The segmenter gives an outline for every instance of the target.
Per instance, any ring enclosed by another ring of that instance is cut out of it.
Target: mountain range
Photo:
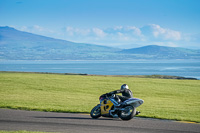
[[[120,60],[143,59],[200,59],[200,50],[187,49],[183,48],[171,47],[167,47],[154,45],[150,45],[142,47],[130,49],[122,49],[116,48],[84,43],[76,43],[64,40],[56,39],[26,32],[20,31],[10,27],[0,27],[0,59],[3,60]]]

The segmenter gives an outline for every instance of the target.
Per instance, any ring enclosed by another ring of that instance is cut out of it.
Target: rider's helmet
[[[121,86],[121,90],[124,91],[125,89],[129,89],[128,85],[126,84],[124,84]]]

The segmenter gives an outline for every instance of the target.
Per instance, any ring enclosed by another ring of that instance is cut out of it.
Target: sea
[[[0,60],[0,71],[8,71],[31,72],[36,72],[59,73],[69,73],[84,74],[107,75],[163,75],[176,76],[180,76],[188,78],[195,78],[200,79],[200,60],[122,60],[69,60],[33,60],[25,60],[27,61],[21,60]]]

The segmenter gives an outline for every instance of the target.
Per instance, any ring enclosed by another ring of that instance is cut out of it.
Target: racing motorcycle
[[[101,116],[106,117],[117,118],[121,118],[123,120],[129,120],[133,118],[134,116],[139,114],[140,112],[135,110],[137,109],[136,108],[142,104],[143,104],[144,101],[142,99],[134,98],[130,98],[124,101],[121,101],[118,97],[117,99],[115,94],[110,95],[108,94],[104,94],[99,97],[100,103],[91,110],[90,115],[92,118],[96,119],[100,117]]]

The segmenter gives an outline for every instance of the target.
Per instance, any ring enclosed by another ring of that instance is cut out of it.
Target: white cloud
[[[111,28],[104,29],[96,28],[81,29],[79,28],[67,27],[65,31],[67,34],[66,38],[66,41],[69,37],[71,41],[80,42],[99,44],[108,45],[112,45],[117,44],[115,45],[124,44],[139,44],[144,43],[145,45],[152,44],[157,44],[164,45],[164,44],[172,46],[176,45],[170,42],[176,41],[180,41],[181,39],[181,33],[178,31],[173,30],[165,28],[163,28],[160,26],[155,24],[151,24],[146,26],[145,27],[146,27],[145,32],[143,28],[139,28],[134,26],[118,26]]]
[[[104,36],[105,38],[106,34],[103,30],[98,28],[87,29],[75,28],[71,27],[67,27],[66,26],[65,31],[67,34],[67,35],[72,36],[80,36],[78,37],[83,36],[90,37],[90,36],[103,38]]]
[[[22,31],[24,31],[32,33],[46,35],[48,33],[54,33],[54,31],[43,27],[38,25],[34,25],[32,26],[23,26],[16,29],[18,29]]]
[[[100,39],[104,40],[107,39],[118,40],[118,39],[126,41],[135,40],[141,37],[142,37],[142,33],[140,29],[136,27],[132,26],[122,27],[124,26],[118,26],[118,27],[103,29],[98,28],[84,29],[70,27],[66,27],[65,30],[66,34],[70,36],[80,36],[78,37],[84,36],[90,38],[94,37]]]
[[[90,29],[82,29],[70,27],[68,27],[64,30],[66,30],[67,34],[71,36],[75,35],[79,35],[86,36],[89,34],[90,34],[91,30],[90,32]]]
[[[159,37],[166,40],[175,40],[176,41],[181,40],[181,33],[178,31],[173,30],[160,27],[161,26],[154,24],[152,24],[150,25],[153,31],[152,30],[154,37],[159,38]]]
[[[74,35],[74,31],[73,27],[67,27],[66,30],[68,34],[68,35],[73,36]]]
[[[135,35],[140,36],[142,35],[141,30],[138,28],[134,26],[128,26],[127,28],[128,30],[132,30]]]
[[[138,28],[134,26],[117,26],[113,28],[109,28],[104,31],[107,32],[110,34],[117,34],[119,32],[124,34],[125,35],[131,36],[129,35],[134,36],[141,36],[142,34],[141,35],[141,30]]]
[[[117,32],[118,38],[120,41],[129,41],[130,39],[128,36],[120,32]]]
[[[35,25],[34,24],[33,29],[41,32],[41,31],[45,31],[46,30],[42,27],[37,25]]]
[[[106,33],[101,29],[97,28],[93,28],[92,30],[96,36],[101,37],[102,38],[106,36]]]
[[[155,24],[151,24],[138,28],[140,27],[132,26],[123,26],[109,27],[104,29],[93,27],[95,28],[84,28],[70,27],[72,26],[65,27],[59,30],[54,29],[54,31],[51,30],[38,25],[30,26],[23,26],[16,29],[33,33],[51,37],[75,42],[86,43],[96,44],[109,46],[116,47],[130,48],[135,46],[154,45],[171,46],[184,47],[188,46],[188,47],[192,46],[199,47],[199,42],[200,42],[199,38],[199,34],[193,35],[195,34],[185,34],[175,30],[167,28],[162,27],[159,25]]]

